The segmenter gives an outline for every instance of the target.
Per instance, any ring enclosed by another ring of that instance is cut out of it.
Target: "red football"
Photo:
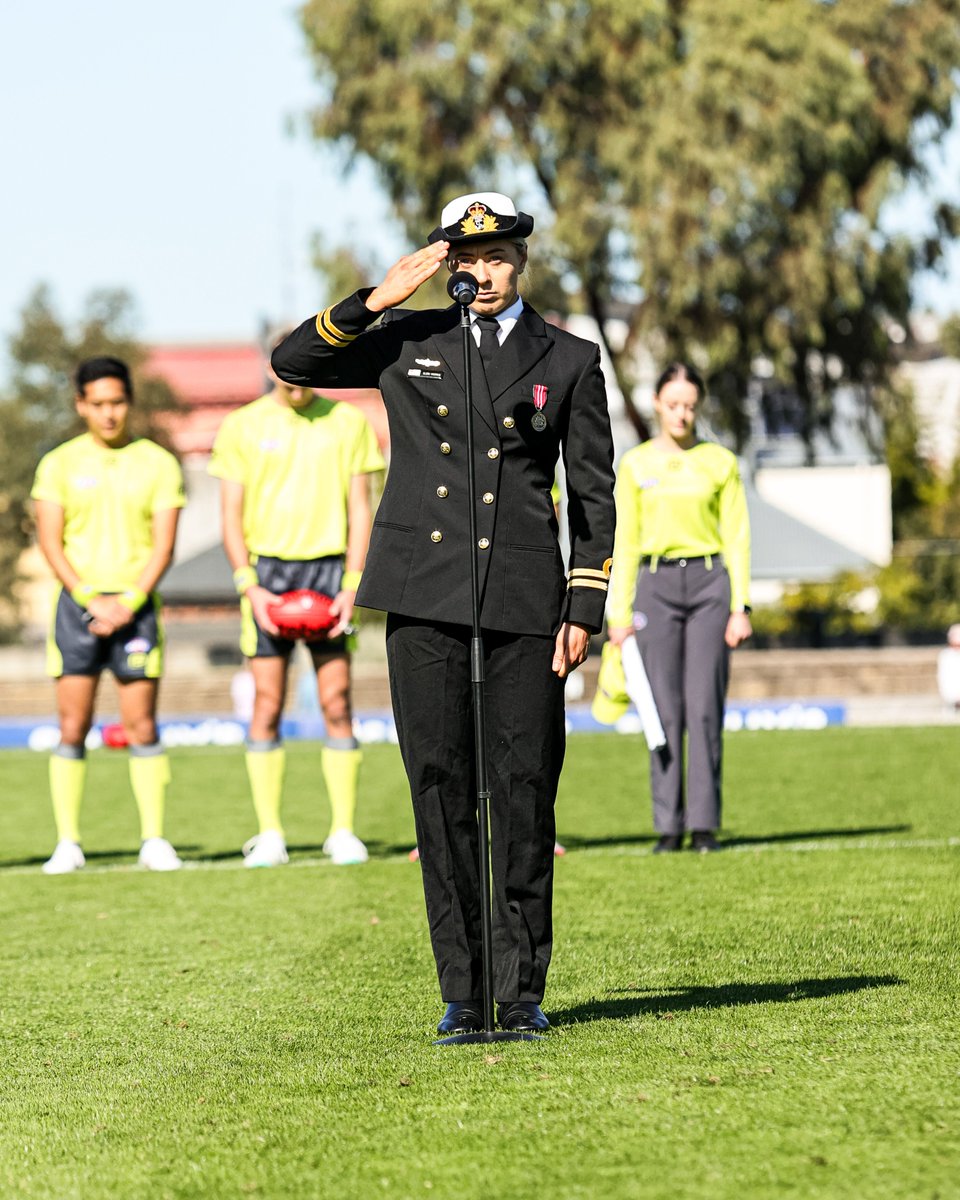
[[[297,589],[285,593],[275,602],[268,606],[269,614],[283,637],[293,639],[316,640],[326,638],[338,619],[330,612],[332,601],[330,597],[309,589]]]
[[[129,744],[126,732],[122,723],[108,723],[103,726],[101,732],[103,744],[106,747],[116,749],[126,748]]]

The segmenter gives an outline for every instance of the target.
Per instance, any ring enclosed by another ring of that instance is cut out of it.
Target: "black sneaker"
[[[693,831],[691,839],[691,850],[700,853],[709,853],[719,851],[723,848],[711,831]]]
[[[661,835],[653,849],[654,854],[674,852],[681,850],[683,838],[683,834],[666,834]]]

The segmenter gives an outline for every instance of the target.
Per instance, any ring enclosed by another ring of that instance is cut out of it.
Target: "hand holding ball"
[[[332,599],[326,595],[307,589],[297,589],[285,593],[268,606],[268,611],[281,636],[288,639],[312,641],[325,639],[337,623],[337,617],[331,613]]]

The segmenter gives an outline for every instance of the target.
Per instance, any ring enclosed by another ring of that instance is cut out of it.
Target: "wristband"
[[[70,596],[79,606],[85,609],[90,601],[98,597],[101,593],[96,589],[92,585],[80,582],[74,588],[70,589]]]
[[[239,568],[233,572],[233,582],[236,590],[239,595],[243,596],[247,590],[258,584],[258,577],[255,569],[252,565],[247,565]]]
[[[341,583],[341,590],[357,592],[360,584],[362,572],[357,570],[348,570],[343,572]]]
[[[117,598],[119,603],[125,607],[129,608],[131,612],[137,612],[146,602],[148,597],[146,592],[139,588],[135,587],[131,587],[124,590]]]

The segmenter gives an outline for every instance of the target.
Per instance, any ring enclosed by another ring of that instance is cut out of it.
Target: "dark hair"
[[[703,399],[706,390],[703,378],[695,368],[683,362],[676,361],[671,363],[663,370],[656,383],[654,391],[655,395],[659,395],[660,391],[666,384],[675,380],[686,380],[696,388],[698,395],[698,400]]]
[[[85,385],[103,378],[115,378],[122,382],[127,399],[133,400],[133,391],[129,368],[123,361],[111,356],[99,356],[82,361],[75,372],[75,383],[78,396],[84,396]]]

